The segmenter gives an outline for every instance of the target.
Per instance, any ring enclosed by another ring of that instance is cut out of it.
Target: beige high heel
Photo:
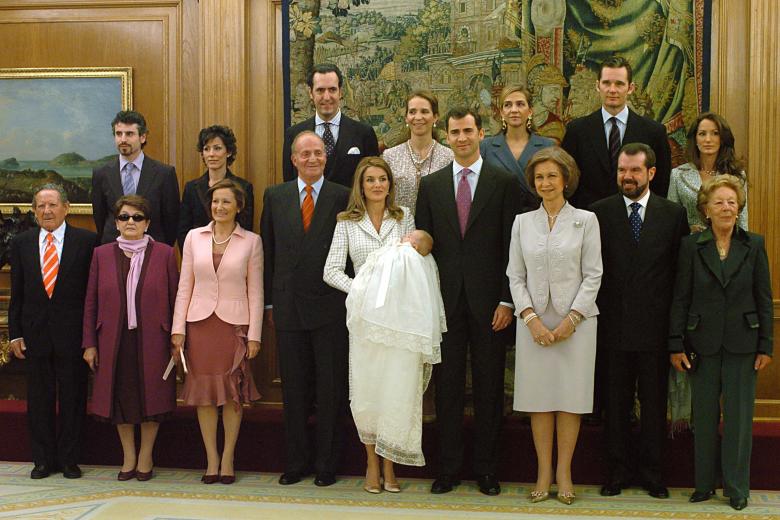
[[[370,485],[369,482],[368,478],[368,474],[367,472],[364,487],[363,489],[367,492],[373,494],[378,494],[381,492],[382,478],[380,477],[379,485],[375,486]]]
[[[385,480],[383,483],[383,489],[388,492],[393,493],[400,493],[401,489],[397,481],[393,482],[392,482]]]
[[[549,491],[533,490],[529,496],[529,501],[532,503],[536,503],[544,501],[549,498]]]

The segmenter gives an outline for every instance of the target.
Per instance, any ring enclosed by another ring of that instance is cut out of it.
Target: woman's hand
[[[555,342],[562,341],[570,337],[576,330],[571,320],[566,316],[552,332]]]
[[[548,346],[554,343],[556,339],[553,333],[543,324],[539,318],[533,318],[527,325],[535,342],[543,346]]]
[[[90,370],[94,373],[98,365],[98,353],[96,347],[89,347],[84,350],[83,358],[89,366]]]
[[[754,368],[756,371],[760,371],[772,362],[772,358],[768,355],[761,353],[757,353]]]
[[[261,344],[259,341],[253,341],[251,340],[247,342],[247,353],[246,355],[247,359],[252,359],[257,356],[260,350]]]
[[[691,368],[691,364],[687,356],[684,352],[679,353],[674,353],[670,354],[670,361],[673,367],[679,372],[683,373]]]
[[[171,339],[171,355],[173,359],[175,364],[179,365],[184,348],[185,334],[172,334]]]

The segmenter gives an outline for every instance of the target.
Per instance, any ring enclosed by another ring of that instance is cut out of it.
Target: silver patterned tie
[[[136,190],[136,186],[133,174],[135,170],[135,165],[132,163],[127,163],[124,169],[122,176],[122,183],[123,191],[124,195],[128,195],[135,194]]]

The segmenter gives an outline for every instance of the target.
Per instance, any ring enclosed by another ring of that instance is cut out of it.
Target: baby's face
[[[409,242],[417,252],[423,256],[427,256],[430,252],[430,248],[427,242],[423,233],[419,231],[414,231],[404,238],[404,242]]]

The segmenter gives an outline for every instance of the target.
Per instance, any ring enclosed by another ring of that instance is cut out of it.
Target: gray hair
[[[69,204],[68,196],[67,193],[62,185],[54,183],[45,183],[45,184],[38,186],[33,193],[32,202],[33,208],[35,207],[37,194],[42,191],[49,190],[57,191],[59,193],[60,199],[63,204]]]

